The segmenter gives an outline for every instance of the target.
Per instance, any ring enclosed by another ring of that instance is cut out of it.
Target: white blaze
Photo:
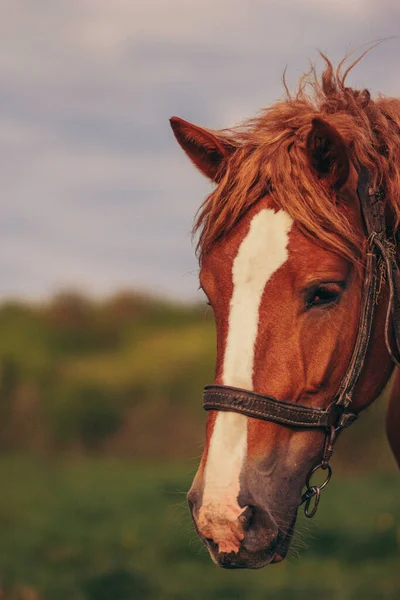
[[[223,384],[253,390],[253,375],[254,353],[257,335],[260,303],[266,284],[271,277],[288,259],[288,235],[293,222],[290,216],[282,210],[275,212],[271,209],[263,209],[252,218],[248,233],[241,243],[232,267],[233,292],[230,304],[229,324],[223,366]],[[247,417],[236,413],[220,411],[217,415],[209,446],[207,461],[205,469],[205,480],[203,496],[203,507],[221,505],[226,519],[235,520],[242,510],[236,501],[240,491],[240,473],[246,456],[247,440]]]

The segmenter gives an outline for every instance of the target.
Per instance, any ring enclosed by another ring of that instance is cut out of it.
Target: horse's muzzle
[[[188,495],[188,500],[193,519],[198,535],[208,549],[212,560],[218,565],[224,568],[231,569],[245,568],[254,569],[283,560],[288,550],[293,531],[295,516],[290,527],[280,531],[276,522],[267,509],[254,506],[246,506],[238,516],[222,504],[214,505],[199,506],[197,502],[197,494],[192,490]]]

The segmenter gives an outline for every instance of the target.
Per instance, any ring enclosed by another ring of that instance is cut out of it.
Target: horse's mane
[[[345,86],[346,75],[359,59],[353,63],[342,73],[344,61],[334,70],[330,61],[322,54],[326,65],[320,79],[314,67],[301,78],[295,95],[291,96],[285,83],[286,95],[285,99],[262,111],[261,115],[234,129],[217,131],[216,135],[225,138],[235,149],[228,160],[225,172],[217,187],[206,199],[201,207],[193,230],[200,233],[198,247],[200,259],[218,239],[230,231],[247,210],[270,191],[276,205],[287,211],[303,230],[353,262],[359,255],[359,239],[346,216],[342,203],[335,202],[334,193],[330,191],[313,175],[305,149],[305,142],[313,118],[320,117],[335,127],[347,144],[351,159],[356,167],[363,165],[369,169],[377,186],[383,186],[386,197],[396,218],[396,229],[400,221],[400,99],[380,97],[372,99],[368,90],[356,90]]]

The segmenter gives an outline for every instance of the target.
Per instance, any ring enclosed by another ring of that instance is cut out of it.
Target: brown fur
[[[367,90],[355,90],[345,86],[346,76],[356,61],[342,74],[340,64],[335,73],[330,61],[322,55],[327,65],[319,80],[314,68],[301,78],[296,95],[292,97],[287,93],[286,99],[264,110],[260,116],[248,121],[238,128],[214,132],[217,137],[231,143],[233,149],[226,162],[225,171],[217,188],[210,194],[201,207],[194,229],[200,232],[198,247],[200,259],[219,238],[230,231],[249,208],[270,190],[275,203],[290,214],[304,232],[354,263],[360,255],[360,242],[343,208],[333,201],[332,197],[340,197],[340,191],[335,193],[313,174],[305,146],[314,118],[322,118],[335,128],[345,141],[351,160],[355,166],[366,165],[372,174],[376,185],[383,185],[394,216],[394,225],[397,229],[400,219],[400,100],[380,97],[374,101]]]

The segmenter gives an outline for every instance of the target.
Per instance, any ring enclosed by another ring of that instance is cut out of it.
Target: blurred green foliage
[[[0,447],[4,450],[27,450],[39,453],[70,452],[81,453],[105,451],[132,455],[183,454],[191,444],[194,436],[201,437],[200,396],[203,384],[211,379],[214,359],[213,324],[210,313],[202,306],[172,304],[132,293],[124,293],[102,302],[93,302],[76,294],[59,294],[46,305],[31,305],[14,302],[0,306]],[[170,442],[175,437],[174,428],[178,415],[185,432],[177,447]],[[146,436],[149,431],[153,433],[154,443]]]

